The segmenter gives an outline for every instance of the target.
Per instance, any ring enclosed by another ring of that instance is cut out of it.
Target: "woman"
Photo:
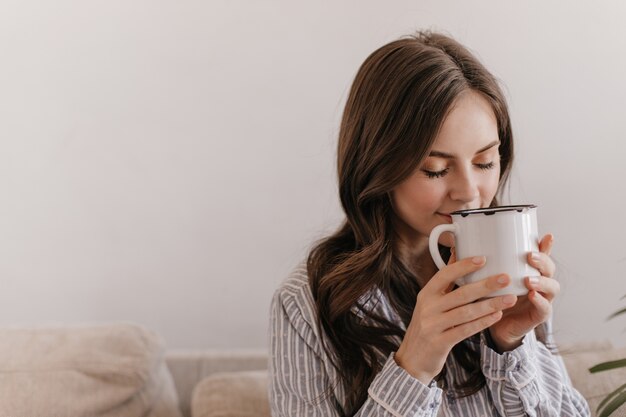
[[[513,139],[506,101],[493,76],[461,44],[442,34],[424,32],[386,44],[368,57],[358,72],[346,104],[339,135],[338,168],[340,198],[347,219],[337,232],[318,243],[307,259],[274,294],[271,310],[270,402],[274,416],[526,416],[589,416],[588,404],[572,386],[548,331],[552,302],[559,292],[559,283],[553,279],[555,265],[549,256],[554,238],[547,234],[539,243],[540,252],[528,255],[528,262],[543,274],[539,279],[527,280],[528,296],[488,296],[509,283],[511,278],[504,274],[458,288],[453,281],[484,266],[485,257],[455,260],[452,237],[444,234],[439,245],[448,266],[438,271],[428,252],[428,235],[436,225],[452,221],[448,214],[455,210],[494,206],[507,180],[513,159]]]

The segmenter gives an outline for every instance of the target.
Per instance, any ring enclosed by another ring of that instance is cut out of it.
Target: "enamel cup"
[[[437,225],[432,231],[429,238],[429,247],[432,258],[439,269],[446,267],[438,248],[439,237],[444,232],[454,233],[456,259],[478,256],[486,256],[486,263],[482,268],[457,280],[456,284],[460,286],[478,281],[497,274],[507,273],[511,278],[511,283],[503,289],[494,292],[489,296],[497,296],[506,294],[523,295],[528,293],[523,280],[528,276],[540,276],[539,271],[529,265],[527,259],[528,252],[538,252],[538,231],[535,205],[517,205],[456,211],[451,213],[452,224]]]

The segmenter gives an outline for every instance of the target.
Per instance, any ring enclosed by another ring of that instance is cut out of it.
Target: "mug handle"
[[[430,253],[437,267],[440,269],[444,268],[446,264],[443,260],[439,251],[438,244],[439,239],[440,235],[444,232],[452,232],[456,237],[456,233],[458,230],[458,226],[454,224],[442,224],[435,227],[432,231],[429,237],[429,247]],[[463,279],[462,277],[461,279],[457,280],[457,285],[462,285]]]

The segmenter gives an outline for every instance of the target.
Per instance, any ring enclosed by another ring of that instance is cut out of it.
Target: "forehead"
[[[459,96],[445,119],[431,149],[433,150],[456,154],[474,153],[479,149],[498,139],[498,129],[496,116],[490,103],[482,94],[469,90]]]

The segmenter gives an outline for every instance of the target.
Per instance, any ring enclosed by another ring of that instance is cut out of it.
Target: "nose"
[[[450,198],[465,204],[472,203],[480,198],[480,193],[478,184],[478,180],[471,171],[463,170],[462,172],[458,172],[451,187],[450,194]]]

